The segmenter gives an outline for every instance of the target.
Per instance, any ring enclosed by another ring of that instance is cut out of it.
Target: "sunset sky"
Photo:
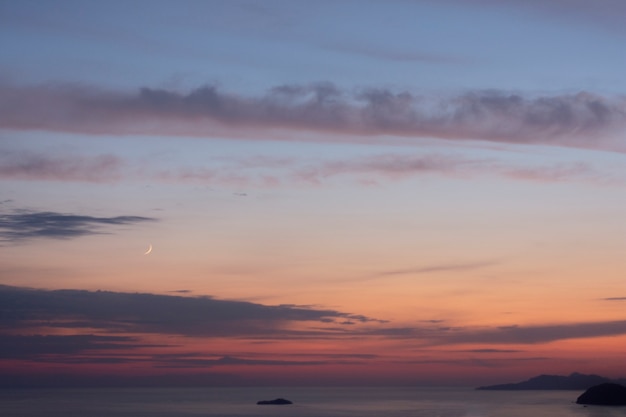
[[[626,53],[626,2],[619,0],[211,1],[23,1],[0,0],[0,386],[53,385],[110,385],[399,384],[476,385],[520,380],[540,374],[592,373],[626,378]]]

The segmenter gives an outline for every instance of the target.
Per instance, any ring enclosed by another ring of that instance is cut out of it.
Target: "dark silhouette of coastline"
[[[622,385],[614,383],[605,383],[593,386],[585,391],[586,392],[578,397],[576,402],[577,404],[592,405],[615,406],[626,406],[626,387]]]
[[[574,372],[568,376],[552,375],[540,375],[521,382],[478,387],[477,390],[584,390],[596,385],[607,383],[613,383],[626,384],[626,379],[613,380],[608,378],[596,375],[587,375]]]

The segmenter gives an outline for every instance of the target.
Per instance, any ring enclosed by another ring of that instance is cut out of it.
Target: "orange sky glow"
[[[578,2],[504,2],[496,8],[483,1],[341,2],[221,1],[152,1],[149,10],[121,2],[61,2],[61,9],[44,2],[3,2],[0,13],[0,386],[261,385],[477,385],[523,380],[539,374],[587,373],[626,378],[623,350],[626,345],[626,221],[626,96],[623,18],[613,21],[624,9],[609,15]]]

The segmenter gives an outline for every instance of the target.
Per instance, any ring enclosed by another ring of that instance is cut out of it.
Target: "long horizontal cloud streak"
[[[424,344],[444,345],[465,344],[534,344],[566,339],[626,335],[626,320],[617,321],[483,328],[451,326],[439,321],[419,327],[393,327],[380,320],[361,315],[332,310],[290,305],[269,306],[242,301],[219,300],[208,297],[188,297],[139,293],[123,293],[103,291],[67,290],[45,290],[0,286],[0,304],[3,313],[0,317],[0,333],[19,331],[30,336],[44,328],[97,329],[115,332],[119,339],[80,339],[79,343],[123,343],[133,341],[124,338],[123,333],[133,334],[156,333],[198,337],[297,338],[315,337],[319,338],[332,337],[350,338],[369,337],[386,337],[392,339],[414,339]],[[310,324],[298,330],[290,328],[295,323]],[[363,326],[343,325],[346,321]]]
[[[318,185],[329,179],[340,176],[355,176],[371,182],[381,180],[400,180],[421,175],[433,174],[464,178],[488,174],[518,180],[550,183],[567,181],[591,183],[609,185],[624,185],[625,179],[614,174],[604,173],[588,163],[580,162],[560,163],[549,165],[525,166],[517,166],[493,159],[481,159],[433,154],[418,154],[414,155],[398,154],[387,154],[375,156],[324,162],[304,168],[298,169],[294,175],[295,179]]]
[[[488,174],[522,181],[551,182],[571,181],[610,185],[624,185],[626,178],[600,171],[590,164],[582,162],[559,163],[550,165],[530,166],[515,165],[488,158],[474,158],[440,154],[385,154],[341,160],[317,161],[290,159],[286,161],[263,157],[235,159],[226,164],[222,161],[207,161],[207,166],[163,169],[135,165],[121,157],[109,154],[90,156],[80,155],[68,156],[48,155],[32,151],[8,151],[0,157],[0,180],[20,180],[105,183],[119,181],[125,178],[173,183],[200,183],[223,186],[254,187],[275,187],[287,184],[311,184],[318,185],[337,177],[352,176],[364,183],[399,180],[422,175],[441,175],[459,177],[469,177]]]
[[[13,358],[17,359],[24,358],[32,358],[41,355],[53,355],[57,354],[70,355],[92,351],[106,351],[127,349],[132,346],[134,348],[146,347],[147,346],[135,343],[130,345],[131,342],[136,342],[134,338],[126,336],[101,336],[82,334],[84,335],[10,335],[4,334],[2,337],[3,342],[0,346],[0,357],[5,358]]]
[[[74,181],[89,182],[114,181],[122,178],[122,169],[124,165],[122,158],[110,154],[88,157],[80,155],[69,156],[49,155],[31,151],[16,151],[2,150],[0,157],[0,179],[35,180]]]
[[[137,216],[98,217],[54,212],[30,212],[20,211],[14,213],[0,214],[0,241],[12,242],[35,238],[46,238],[65,239],[103,233],[102,227],[107,227],[136,224],[143,222],[155,221],[156,219],[147,217]]]
[[[563,324],[528,326],[515,326],[473,331],[462,331],[457,334],[453,332],[441,339],[441,343],[447,344],[452,343],[482,343],[505,344],[531,344],[551,342],[559,340],[583,338],[590,338],[621,335],[626,335],[626,319],[616,321]]]
[[[435,272],[458,271],[464,271],[483,268],[497,264],[497,262],[491,261],[487,261],[483,262],[468,263],[464,264],[460,263],[454,264],[455,263],[419,267],[406,269],[384,271],[374,275],[374,277],[384,277],[400,275],[407,275],[431,273]]]
[[[360,315],[345,313],[332,310],[312,309],[294,306],[266,306],[249,302],[221,300],[204,297],[188,297],[145,294],[116,293],[103,291],[59,290],[55,291],[35,290],[0,286],[0,303],[8,313],[2,321],[3,326],[37,327],[53,325],[56,321],[61,327],[76,328],[81,326],[113,331],[122,331],[138,333],[164,333],[191,336],[239,336],[280,335],[288,322],[314,322],[325,323],[349,321],[363,323],[380,321]],[[286,330],[284,334],[300,334]]]
[[[72,132],[129,134],[150,133],[205,136],[226,130],[235,131],[249,129],[279,129],[295,131],[315,131],[352,135],[396,135],[412,137],[434,137],[456,139],[477,139],[513,143],[538,143],[595,148],[603,147],[623,149],[620,145],[603,143],[598,136],[609,136],[626,126],[626,99],[622,97],[611,98],[585,92],[566,95],[530,97],[499,91],[476,91],[450,97],[435,97],[402,92],[398,93],[383,89],[366,89],[355,92],[344,91],[332,84],[321,83],[307,86],[293,85],[275,87],[260,97],[247,97],[225,92],[213,86],[199,88],[186,94],[161,89],[143,88],[136,93],[113,92],[84,87],[58,86],[23,87],[0,86],[0,127],[16,129],[46,129]]]

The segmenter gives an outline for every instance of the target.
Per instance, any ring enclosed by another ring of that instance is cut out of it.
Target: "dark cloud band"
[[[295,322],[312,322],[325,323],[348,320],[362,323],[381,322],[365,316],[330,310],[301,307],[288,305],[270,306],[241,301],[218,300],[207,297],[189,297],[140,293],[123,293],[103,291],[65,290],[50,291],[0,286],[0,303],[6,313],[2,321],[5,326],[24,328],[37,328],[41,326],[66,326],[74,329],[81,325],[86,328],[99,329],[105,331],[141,333],[159,333],[189,336],[222,337],[222,336],[279,338],[292,336],[307,337],[313,333],[289,330],[287,324]]]
[[[91,216],[50,212],[28,212],[21,211],[9,214],[0,214],[0,240],[7,242],[12,242],[25,239],[42,238],[66,239],[95,234],[105,233],[103,228],[124,225],[128,225],[157,220],[153,218],[137,216],[95,217]]]
[[[228,132],[232,135],[242,134],[247,129],[255,129],[257,138],[260,130],[314,131],[358,136],[391,135],[456,139],[477,139],[508,143],[526,143],[549,144],[590,148],[620,148],[614,143],[604,143],[602,137],[618,131],[626,126],[626,100],[622,97],[607,97],[583,91],[570,94],[533,96],[495,90],[474,91],[450,96],[419,95],[376,88],[346,91],[330,83],[319,83],[308,85],[284,85],[273,88],[263,95],[250,97],[226,92],[214,86],[201,87],[187,93],[145,87],[134,93],[105,91],[92,88],[71,86],[48,86],[30,87],[0,86],[0,127],[18,129],[37,129],[92,133],[152,133],[184,135],[205,135]]]

